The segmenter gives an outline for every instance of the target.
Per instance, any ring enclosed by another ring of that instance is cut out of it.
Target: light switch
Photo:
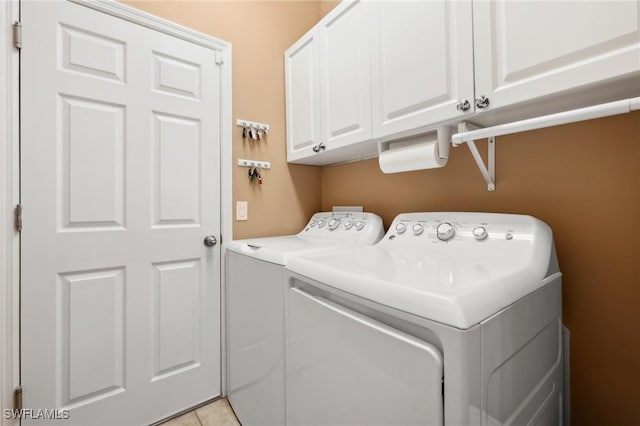
[[[248,202],[246,201],[237,201],[236,206],[236,220],[240,221],[244,221],[248,220]]]

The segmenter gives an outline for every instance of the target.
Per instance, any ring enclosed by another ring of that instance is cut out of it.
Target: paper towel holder
[[[379,157],[386,152],[394,151],[394,146],[420,144],[421,138],[435,134],[437,141],[436,149],[437,153],[437,159],[444,162],[443,166],[448,161],[451,139],[452,129],[448,126],[441,126],[431,131],[401,139],[395,139],[378,142],[378,155]]]

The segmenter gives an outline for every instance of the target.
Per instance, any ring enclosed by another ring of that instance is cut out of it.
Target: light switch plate
[[[239,221],[244,221],[248,220],[248,202],[246,201],[237,201],[236,206],[236,220]]]

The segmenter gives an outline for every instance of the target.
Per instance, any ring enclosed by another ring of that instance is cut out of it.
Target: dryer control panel
[[[427,212],[423,213],[408,213],[397,215],[385,236],[384,241],[392,241],[396,244],[431,243],[463,244],[482,243],[493,241],[531,240],[540,221],[530,216],[493,213],[471,213]]]
[[[372,213],[362,212],[320,212],[313,215],[308,223],[298,236],[303,237],[309,237],[326,238],[341,241],[356,241],[363,244],[372,244],[378,241],[384,234],[384,229],[382,221],[380,217]]]

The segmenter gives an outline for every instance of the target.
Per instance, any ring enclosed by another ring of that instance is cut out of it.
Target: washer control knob
[[[398,234],[403,234],[406,230],[406,224],[401,222],[402,223],[398,223],[395,228]]]
[[[328,226],[330,230],[334,230],[337,229],[340,223],[340,219],[334,218],[333,218],[329,220],[328,225]]]
[[[310,227],[315,227],[317,223],[318,222],[314,219],[312,219],[309,224]]]
[[[480,241],[486,239],[488,235],[488,234],[485,228],[481,226],[480,226],[473,229],[473,235],[475,239]]]
[[[352,228],[354,224],[354,222],[350,220],[346,220],[344,224],[345,229],[348,230]]]
[[[418,223],[417,223],[412,226],[412,230],[414,234],[415,235],[417,236],[423,233],[424,229],[424,227],[422,224]]]
[[[445,222],[438,225],[437,230],[437,238],[443,241],[447,241],[451,239],[452,239],[455,234],[455,230],[453,226],[449,223]]]
[[[357,229],[359,231],[363,229],[365,225],[365,222],[360,220],[355,223],[356,230]]]
[[[319,219],[317,223],[319,228],[325,227],[323,226],[326,224],[326,220],[324,219]]]

